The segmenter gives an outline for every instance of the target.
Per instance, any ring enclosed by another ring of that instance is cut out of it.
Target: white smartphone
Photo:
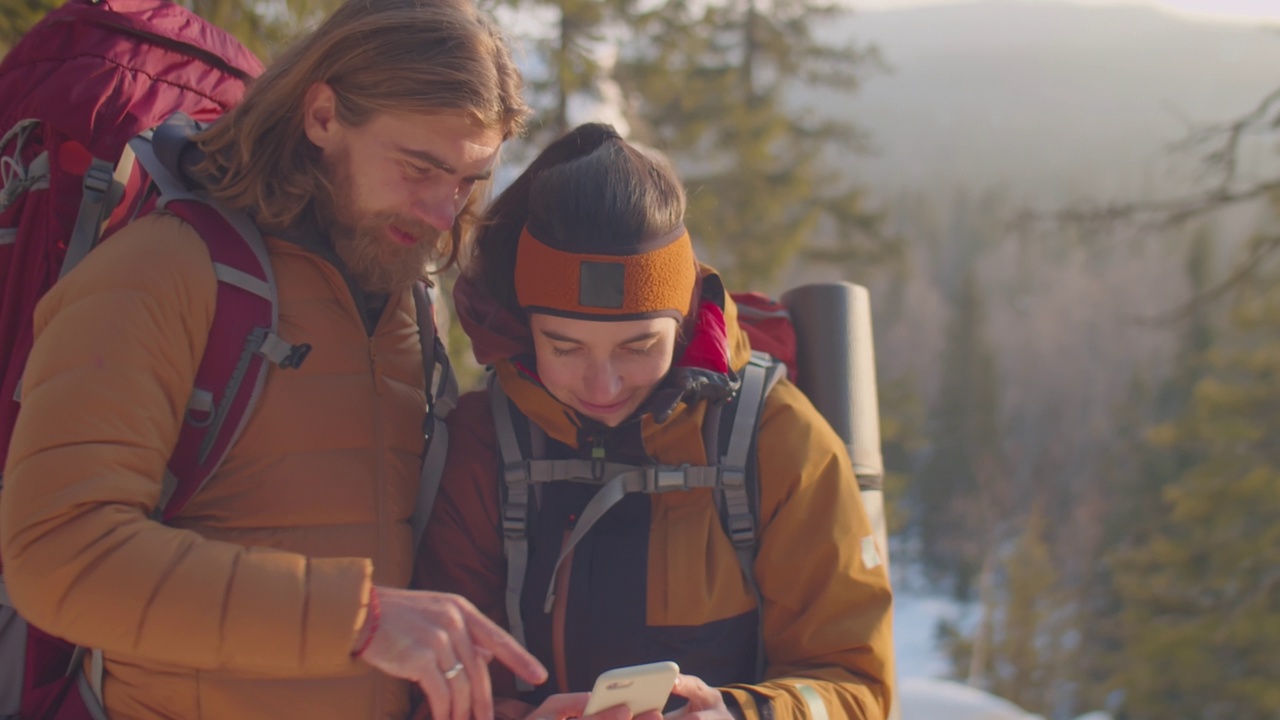
[[[597,679],[583,714],[589,715],[619,705],[626,705],[633,715],[653,710],[663,710],[680,669],[675,662],[664,661],[615,669],[602,673]]]

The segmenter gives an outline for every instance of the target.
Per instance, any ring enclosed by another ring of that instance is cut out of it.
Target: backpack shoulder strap
[[[528,566],[528,540],[527,535],[531,486],[528,460],[517,437],[511,404],[496,373],[490,372],[487,384],[500,455],[502,518],[507,574],[505,598],[509,632],[523,647],[527,647],[520,601]],[[522,692],[532,691],[532,686],[517,677],[517,688]]]
[[[763,600],[754,571],[754,562],[758,547],[759,519],[759,483],[756,463],[752,455],[766,396],[787,371],[785,364],[764,353],[753,352],[744,369],[740,388],[724,418],[730,425],[729,433],[720,435],[723,440],[720,462],[721,483],[716,488],[717,504],[725,531],[734,547],[745,581],[756,598],[759,629],[757,640],[757,678],[763,678],[766,662],[763,629]]]
[[[112,213],[122,198],[135,164],[134,150],[127,144],[123,147],[120,159],[114,164],[102,159],[92,158],[83,178],[81,201],[76,221],[68,241],[67,250],[58,277],[62,278],[84,258],[97,243],[103,232]]]
[[[286,370],[300,366],[312,347],[307,344],[292,345],[278,336],[278,296],[272,268],[262,234],[247,214],[227,208],[197,188],[189,188],[175,164],[176,154],[167,161],[169,143],[184,141],[199,127],[189,118],[179,113],[151,133],[142,135],[129,142],[137,158],[161,193],[157,205],[193,226],[209,249],[217,282],[216,307],[205,352],[197,374],[177,444],[170,459],[162,496],[160,520],[171,520],[217,470],[247,422],[265,384],[268,362]]]
[[[423,433],[427,445],[420,471],[418,495],[411,521],[415,555],[418,549],[437,496],[446,462],[449,439],[446,418],[457,404],[458,386],[447,353],[437,331],[431,295],[423,282],[413,286],[413,291],[426,383],[427,412],[424,418]]]

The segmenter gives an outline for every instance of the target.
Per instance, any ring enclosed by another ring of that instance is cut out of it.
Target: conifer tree
[[[1182,327],[1168,375],[1154,387],[1142,372],[1135,375],[1127,398],[1116,407],[1117,437],[1109,452],[1098,487],[1106,512],[1093,573],[1078,582],[1074,613],[1077,625],[1088,634],[1071,663],[1083,707],[1103,707],[1119,689],[1117,678],[1127,660],[1125,645],[1130,639],[1126,633],[1124,600],[1117,585],[1115,558],[1129,548],[1147,543],[1158,530],[1166,511],[1161,500],[1166,488],[1201,460],[1201,454],[1195,445],[1174,441],[1168,425],[1187,412],[1194,388],[1206,376],[1208,355],[1215,340],[1214,307],[1203,299],[1211,284],[1214,270],[1212,259],[1213,235],[1204,227],[1195,232],[1187,246],[1185,270],[1189,297],[1195,299],[1177,321]]]
[[[530,143],[538,148],[570,129],[570,100],[579,94],[598,100],[600,84],[609,79],[612,59],[634,1],[630,0],[489,0],[481,5],[494,9],[510,8],[548,21],[542,29],[519,38],[525,49],[524,57],[532,61],[525,64],[525,78],[531,102],[537,111],[531,125]]]
[[[1280,715],[1280,664],[1275,649],[1280,646],[1280,453],[1275,438],[1280,436],[1280,287],[1273,278],[1267,283],[1246,287],[1232,317],[1232,335],[1218,345],[1208,374],[1196,383],[1184,412],[1152,433],[1152,441],[1165,448],[1184,448],[1193,462],[1162,489],[1159,514],[1147,535],[1114,556],[1114,581],[1125,621],[1123,652],[1114,682],[1126,692],[1126,710],[1135,718],[1190,717],[1211,719],[1264,720]]]
[[[1062,654],[1064,600],[1048,540],[1046,511],[1042,504],[1037,504],[1027,516],[1024,527],[1001,562],[999,599],[991,626],[991,648],[986,668],[982,668],[986,687],[994,694],[1012,701],[1026,710],[1048,715]]]
[[[6,52],[19,38],[48,12],[60,3],[55,0],[5,0],[0,6],[0,53]]]
[[[930,445],[926,458],[908,493],[925,566],[935,580],[948,582],[957,597],[968,598],[972,593],[971,585],[986,554],[997,546],[1009,506],[999,445],[997,367],[986,336],[984,303],[974,267],[965,268],[951,304],[953,314],[947,326],[941,381],[931,410],[927,434]]]
[[[723,272],[732,287],[768,285],[796,257],[846,263],[887,256],[893,251],[876,235],[878,220],[841,172],[860,147],[860,136],[852,123],[821,120],[798,99],[803,88],[826,93],[852,93],[871,54],[855,47],[820,41],[817,29],[844,16],[843,6],[818,0],[724,0],[702,3],[674,0],[636,18],[643,40],[621,60],[616,76],[630,99],[640,137],[674,157],[689,188],[689,221],[703,255]]]

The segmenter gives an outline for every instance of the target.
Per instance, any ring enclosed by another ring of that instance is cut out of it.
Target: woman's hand
[[[734,720],[718,690],[709,686],[699,678],[691,675],[678,675],[672,693],[689,700],[687,705],[664,716],[658,711],[652,711],[633,716],[626,706],[619,705],[588,716],[582,715],[590,695],[586,693],[574,693],[553,695],[526,716],[524,720],[567,720],[574,717],[583,720]]]
[[[672,693],[688,699],[688,705],[664,715],[666,720],[733,720],[733,716],[729,711],[719,690],[709,686],[698,677],[682,674],[677,677]],[[649,720],[648,714],[640,716],[637,720]],[[656,712],[652,717],[657,718]]]
[[[628,707],[620,705],[586,716],[582,715],[591,693],[566,693],[549,696],[538,708],[532,710],[524,720],[566,720],[570,718],[580,718],[580,720],[633,720]],[[662,720],[661,716],[657,712],[639,715],[634,720]]]

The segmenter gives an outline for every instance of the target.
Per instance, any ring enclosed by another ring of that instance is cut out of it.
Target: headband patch
[[[579,280],[579,305],[591,308],[616,309],[622,308],[624,303],[625,274],[626,266],[621,262],[597,262],[584,260],[580,263]]]

